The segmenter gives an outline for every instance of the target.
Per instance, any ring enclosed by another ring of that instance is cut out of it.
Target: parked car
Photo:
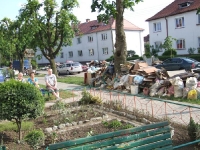
[[[198,62],[198,61],[191,58],[183,57],[173,57],[175,58],[170,58],[165,60],[164,62],[163,60],[163,63],[156,65],[155,66],[156,68],[161,69],[161,67],[165,68],[167,71],[180,70],[185,69],[187,71],[191,71],[191,69],[200,68],[200,62]]]
[[[9,75],[4,76],[3,73],[3,69],[6,69],[4,68],[0,68],[0,83],[4,82],[5,81],[9,80],[10,76],[9,78]]]
[[[79,73],[83,71],[82,66],[83,65],[78,62],[71,62],[69,63],[65,63],[57,68],[58,75],[59,74],[65,74],[69,75],[70,74]]]

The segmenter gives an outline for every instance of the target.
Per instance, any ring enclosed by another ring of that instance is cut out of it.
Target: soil
[[[49,109],[45,109],[45,115],[42,116],[34,120],[35,128],[38,129],[44,129],[48,127],[52,127],[59,124],[68,122],[73,122],[88,120],[91,118],[96,117],[101,117],[105,114],[103,113],[92,113],[91,108],[87,109],[77,110],[72,110],[67,119],[62,119],[68,115],[66,113],[63,118],[57,111],[52,111],[52,109],[47,108]],[[48,135],[45,139],[45,145],[39,149],[44,150],[47,146],[47,145],[52,143],[53,142],[59,142],[88,136],[89,134],[94,135],[100,134],[103,133],[110,132],[121,129],[122,128],[116,128],[118,129],[108,127],[101,123],[97,124],[74,129],[67,131],[63,134],[64,133],[57,134],[56,138],[54,139]],[[7,131],[3,133],[0,133],[0,137],[4,136],[3,137],[3,145],[5,145],[7,150],[34,150],[29,145],[22,141],[19,145],[18,142],[18,133],[14,131]],[[173,145],[179,145],[185,143],[190,142],[190,139],[187,133],[187,127],[177,124],[172,123],[171,125],[174,129],[175,133],[172,139],[173,141]],[[145,117],[149,120],[153,122],[160,122],[161,120],[142,115],[136,112],[134,112],[134,115],[138,116],[137,117],[137,121],[140,121],[140,118]],[[193,145],[194,146],[184,147],[186,148],[181,148],[181,150],[194,150],[196,147],[196,150],[200,149],[200,147],[195,146]],[[23,137],[28,133],[28,131],[24,132],[24,130],[22,133]],[[120,118],[124,119],[124,117],[118,116],[118,118]],[[77,117],[72,117],[70,118],[69,116],[75,116]],[[123,126],[126,123],[122,122]],[[132,114],[133,114],[133,112],[128,112]],[[106,105],[108,106],[106,107],[112,107],[110,106]],[[127,110],[122,110],[125,111]]]

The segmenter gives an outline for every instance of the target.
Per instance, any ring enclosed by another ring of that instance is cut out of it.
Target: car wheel
[[[66,73],[68,75],[71,73],[67,70]]]

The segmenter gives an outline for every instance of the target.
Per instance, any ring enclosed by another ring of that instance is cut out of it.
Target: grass
[[[0,123],[0,132],[7,131],[17,131],[17,125],[15,123],[11,122],[2,122],[4,123]],[[29,121],[27,122],[22,122],[22,125],[21,130],[26,131],[32,129],[33,129],[34,125],[34,123]]]
[[[184,102],[192,104],[196,104],[200,105],[200,99],[193,100],[185,98],[176,98],[172,96],[170,97],[162,97],[161,95],[160,99],[169,100],[181,102]],[[157,98],[159,97],[157,96],[156,96]]]
[[[59,90],[60,97],[64,99],[71,98],[71,97],[75,97],[76,95],[70,91],[64,90]],[[51,93],[49,97],[48,95],[49,94],[45,94],[45,98],[44,96],[45,101],[55,100],[57,98],[53,95]],[[42,88],[46,89],[46,86],[41,84],[39,84],[40,88]]]
[[[57,81],[60,82],[71,84],[75,84],[83,86],[84,84],[84,78],[82,77],[68,77],[70,76],[63,78],[58,78]]]

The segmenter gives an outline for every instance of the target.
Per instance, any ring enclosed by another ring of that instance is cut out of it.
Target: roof
[[[180,14],[187,12],[194,11],[192,10],[197,10],[200,6],[200,0],[176,0],[170,4],[163,9],[159,12],[153,16],[147,19],[146,21],[149,21],[158,19],[166,17],[175,15]],[[191,3],[190,4],[190,6],[182,8],[179,7],[181,3],[182,4],[187,2]]]
[[[96,20],[90,21],[83,23],[79,24],[79,34],[87,34],[94,33],[98,32],[103,31],[114,29],[116,28],[115,25],[115,20],[112,18],[110,19],[108,24],[105,24],[101,22],[100,23]],[[126,30],[139,31],[143,31],[144,29],[138,27],[133,24],[125,19],[124,20],[124,29]]]

